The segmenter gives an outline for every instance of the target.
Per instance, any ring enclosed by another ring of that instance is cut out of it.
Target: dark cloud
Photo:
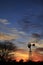
[[[32,37],[37,38],[41,37],[40,36],[40,34],[36,33],[34,33],[33,32]]]
[[[34,41],[32,42],[37,42],[35,43],[39,42],[40,38],[41,38],[40,34],[36,33],[32,33],[32,38],[34,38]]]
[[[17,22],[19,24],[23,31],[27,31],[29,28],[31,24],[31,23],[28,17],[27,16],[25,17],[21,20]]]
[[[36,51],[43,51],[43,48],[36,48]]]
[[[39,14],[35,14],[35,13],[30,12],[27,15],[23,17],[23,19],[22,19],[17,22],[20,26],[22,28],[22,30],[26,30],[26,31],[29,29],[29,27],[32,27],[32,28],[41,28],[42,29],[43,28],[43,12]],[[32,22],[31,17],[33,17],[34,18],[35,17],[37,20],[36,22]],[[37,21],[39,21],[37,22]]]
[[[39,18],[43,18],[43,13],[38,16]]]
[[[32,29],[35,29],[35,30],[37,29],[40,30],[40,32],[43,32],[43,12],[41,7],[41,11],[40,8],[39,8],[40,11],[39,12],[38,11],[36,13],[32,9],[28,9],[28,12],[26,13],[26,15],[24,15],[24,17],[21,20],[17,22],[19,27],[20,26],[20,28],[23,28],[21,30],[25,31],[25,32],[30,32],[30,30],[33,31]],[[37,2],[41,4],[42,3],[42,0],[36,1],[36,2],[34,1],[36,4]],[[40,6],[39,6],[40,7]],[[42,7],[42,6],[41,6]],[[28,13],[29,12],[29,13]],[[35,20],[34,19],[35,19]]]

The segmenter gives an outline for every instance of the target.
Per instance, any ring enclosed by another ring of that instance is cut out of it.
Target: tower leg
[[[29,61],[31,61],[31,52],[32,52],[30,47],[29,52]]]

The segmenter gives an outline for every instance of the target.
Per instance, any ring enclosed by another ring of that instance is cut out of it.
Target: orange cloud
[[[10,40],[18,38],[18,36],[14,35],[15,36],[4,34],[5,33],[0,33],[0,40]]]
[[[32,61],[36,62],[41,61],[43,61],[43,55],[41,55],[41,54],[37,52],[33,52],[32,55],[31,59],[32,57]]]

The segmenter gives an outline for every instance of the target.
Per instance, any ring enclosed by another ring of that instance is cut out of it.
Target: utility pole
[[[31,55],[32,53],[31,46],[35,46],[35,44],[30,45],[32,44],[30,43],[28,43],[29,53],[29,61],[31,61]]]

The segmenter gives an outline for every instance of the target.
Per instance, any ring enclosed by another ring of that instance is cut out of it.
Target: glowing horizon
[[[12,52],[8,54],[14,54],[14,57],[13,55],[12,60],[16,60],[16,62],[20,62],[18,61],[23,60],[23,62],[27,62],[29,59],[29,52],[22,53],[24,52],[17,50],[19,51]],[[39,53],[34,51],[33,53],[32,51],[31,57],[31,61],[35,62],[42,61],[43,61],[43,55],[39,54]]]

